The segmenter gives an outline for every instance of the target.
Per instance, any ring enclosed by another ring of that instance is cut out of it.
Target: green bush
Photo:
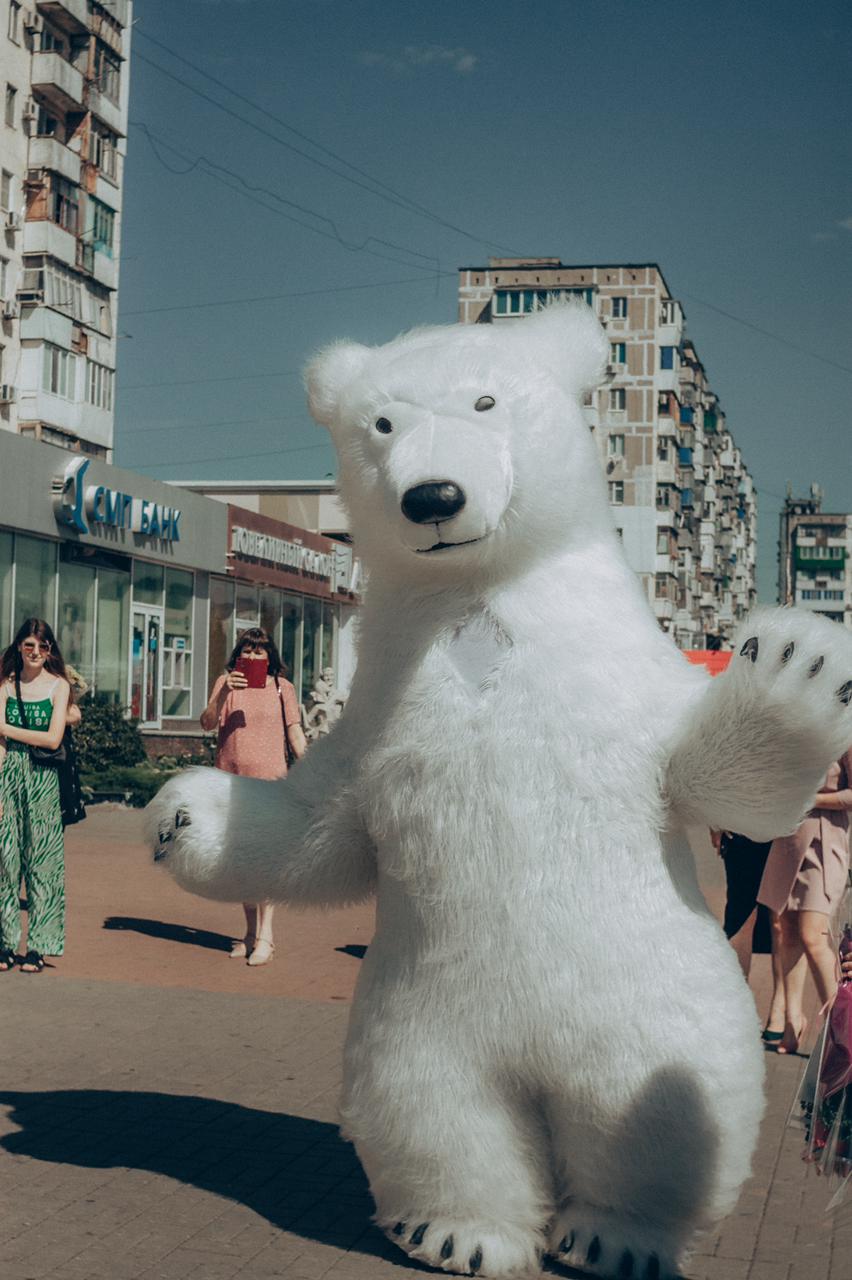
[[[131,766],[81,771],[81,781],[85,792],[103,795],[104,793],[125,799],[127,803],[135,807],[144,807],[153,797],[165,782],[179,770],[169,771],[156,768],[148,762]]]
[[[133,766],[146,759],[143,739],[138,727],[138,720],[125,718],[123,708],[104,695],[96,695],[81,700],[82,723],[74,729],[74,741],[81,773],[101,772],[119,766]]]

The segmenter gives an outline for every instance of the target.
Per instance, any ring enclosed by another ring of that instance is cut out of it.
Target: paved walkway
[[[40,977],[0,975],[0,1277],[4,1280],[225,1280],[236,1275],[254,1280],[402,1280],[434,1273],[413,1266],[370,1225],[371,1202],[354,1153],[338,1137],[335,1122],[346,1005],[371,926],[371,911],[279,915],[279,954],[269,969],[253,970],[227,959],[223,949],[240,912],[188,897],[151,869],[138,842],[138,815],[98,809],[84,826],[69,832],[69,955]],[[713,1239],[705,1240],[686,1272],[690,1280],[849,1280],[852,1275],[852,1211],[839,1221],[824,1219],[825,1187],[801,1165],[798,1135],[783,1127],[802,1062],[769,1056],[769,1109],[752,1177],[734,1214]],[[712,897],[718,897],[718,867],[709,856],[700,863]],[[766,965],[756,971],[759,1000],[764,998]]]

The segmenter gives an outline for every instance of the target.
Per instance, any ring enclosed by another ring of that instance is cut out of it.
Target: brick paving
[[[69,834],[69,954],[41,976],[0,975],[0,1277],[4,1280],[223,1280],[238,1276],[259,1280],[401,1280],[433,1273],[410,1263],[370,1225],[371,1202],[354,1153],[337,1135],[335,1119],[347,1001],[371,927],[371,911],[279,914],[279,955],[269,969],[253,970],[227,959],[222,948],[239,920],[239,910],[190,898],[150,870],[138,841],[138,815],[104,808]],[[686,1273],[690,1280],[850,1280],[852,1276],[852,1212],[825,1219],[826,1188],[799,1160],[800,1138],[783,1125],[803,1062],[769,1055],[769,1105],[754,1170],[736,1211],[697,1251]],[[699,864],[712,901],[719,902],[718,866],[707,856]],[[767,965],[758,961],[754,982],[759,1005],[766,1000]]]

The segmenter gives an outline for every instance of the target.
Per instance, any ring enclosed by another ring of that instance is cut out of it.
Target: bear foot
[[[539,1237],[533,1232],[498,1224],[439,1217],[430,1220],[427,1214],[412,1213],[406,1221],[379,1224],[389,1239],[411,1257],[445,1272],[494,1278],[498,1280],[523,1280],[540,1272],[542,1247]]]
[[[549,1255],[559,1263],[607,1280],[677,1280],[676,1251],[664,1233],[625,1216],[621,1217],[606,1210],[570,1202],[558,1214],[550,1231]]]

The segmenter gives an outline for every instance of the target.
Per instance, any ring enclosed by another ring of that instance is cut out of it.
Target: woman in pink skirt
[[[241,633],[224,671],[215,683],[207,706],[199,721],[205,730],[218,729],[216,767],[234,774],[269,780],[281,779],[287,776],[287,753],[285,747],[285,734],[293,757],[298,760],[305,754],[306,744],[294,687],[283,675],[283,664],[274,642],[262,628],[249,628]],[[245,937],[234,944],[230,957],[245,958],[250,966],[264,965],[272,959],[274,948],[272,931],[273,903],[243,903],[246,921]],[[258,685],[247,674],[247,663],[263,662],[266,673]]]
[[[771,847],[758,894],[758,901],[768,906],[774,913],[783,972],[785,976],[786,1026],[778,1053],[796,1053],[807,1031],[802,1006],[805,971],[800,961],[803,953],[814,979],[821,1006],[829,1003],[837,987],[836,953],[829,925],[847,887],[849,863],[849,823],[852,810],[852,748],[830,768],[811,812],[791,836],[776,839]]]

